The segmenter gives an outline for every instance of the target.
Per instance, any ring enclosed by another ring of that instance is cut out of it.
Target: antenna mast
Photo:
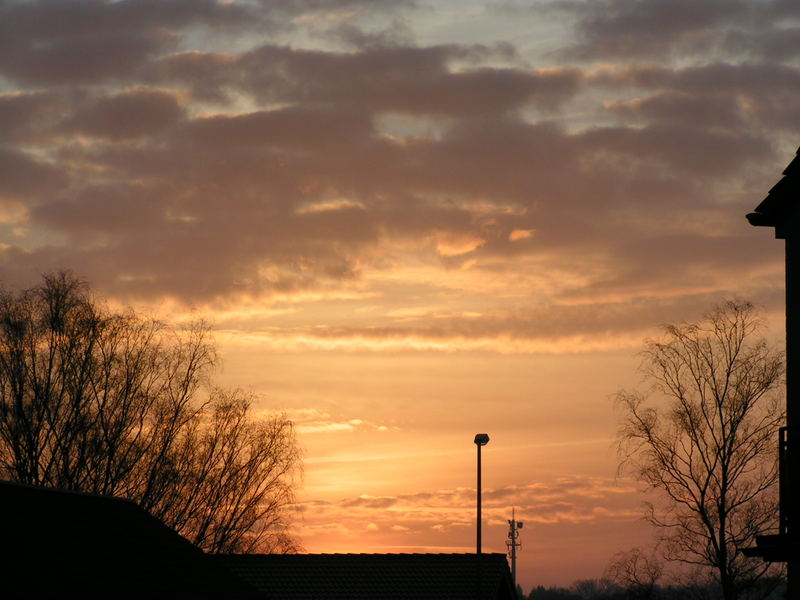
[[[511,559],[511,568],[512,580],[515,592],[517,588],[516,573],[516,566],[517,548],[522,546],[519,540],[519,529],[523,529],[523,522],[516,521],[515,516],[515,508],[512,508],[512,519],[508,520],[509,528],[508,539],[505,541],[508,548],[508,552]]]

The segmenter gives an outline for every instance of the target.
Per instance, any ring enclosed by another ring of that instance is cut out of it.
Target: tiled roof
[[[234,573],[273,600],[474,600],[512,600],[513,594],[510,573],[505,554],[481,554],[479,574],[476,554],[299,554],[295,555],[219,555],[214,557]],[[483,595],[477,595],[479,579]]]
[[[0,543],[4,555],[0,593],[3,598],[167,598],[171,600],[217,598],[262,598],[190,543],[133,502],[122,499],[22,485],[0,481]]]
[[[756,208],[753,212],[748,214],[747,218],[751,225],[760,226],[776,227],[776,236],[783,238],[785,233],[782,229],[785,220],[797,207],[800,202],[800,149],[798,149],[797,154],[783,172],[783,176],[769,191],[767,196]]]

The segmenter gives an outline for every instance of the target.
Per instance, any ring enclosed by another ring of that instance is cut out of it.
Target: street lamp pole
[[[476,434],[474,441],[477,447],[477,516],[476,521],[477,525],[476,546],[476,553],[479,557],[481,554],[481,546],[482,540],[481,529],[482,525],[481,502],[481,489],[482,485],[481,480],[481,447],[489,443],[489,438],[488,434],[483,433],[481,434]]]

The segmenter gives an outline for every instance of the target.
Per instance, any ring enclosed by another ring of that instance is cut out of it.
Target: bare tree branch
[[[699,322],[667,325],[662,339],[646,341],[641,369],[651,386],[650,394],[622,391],[615,396],[621,418],[618,434],[619,469],[651,487],[658,501],[647,506],[647,519],[661,530],[665,558],[708,568],[720,585],[725,600],[743,598],[765,574],[775,574],[761,561],[743,556],[741,549],[753,545],[755,537],[776,526],[777,432],[784,420],[780,392],[784,368],[783,356],[757,336],[760,324],[751,303],[733,300],[718,305]],[[621,556],[617,569],[634,568],[640,555]]]
[[[20,482],[131,498],[206,551],[293,551],[299,546],[286,532],[300,456],[291,422],[281,415],[256,421],[249,414],[253,398],[243,392],[217,389],[209,383],[216,355],[204,323],[179,331],[129,312],[111,313],[92,298],[87,284],[69,273],[46,274],[41,284],[25,292],[0,291],[0,476]]]

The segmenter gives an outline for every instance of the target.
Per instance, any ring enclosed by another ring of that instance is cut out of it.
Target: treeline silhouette
[[[723,597],[719,584],[715,582],[656,585],[646,589],[636,586],[622,586],[603,579],[586,579],[577,581],[568,587],[553,587],[535,586],[526,596],[520,595],[522,600],[718,600]],[[743,594],[742,598],[762,598],[766,600],[777,600],[785,598],[785,580],[781,577],[765,577],[747,594]]]

